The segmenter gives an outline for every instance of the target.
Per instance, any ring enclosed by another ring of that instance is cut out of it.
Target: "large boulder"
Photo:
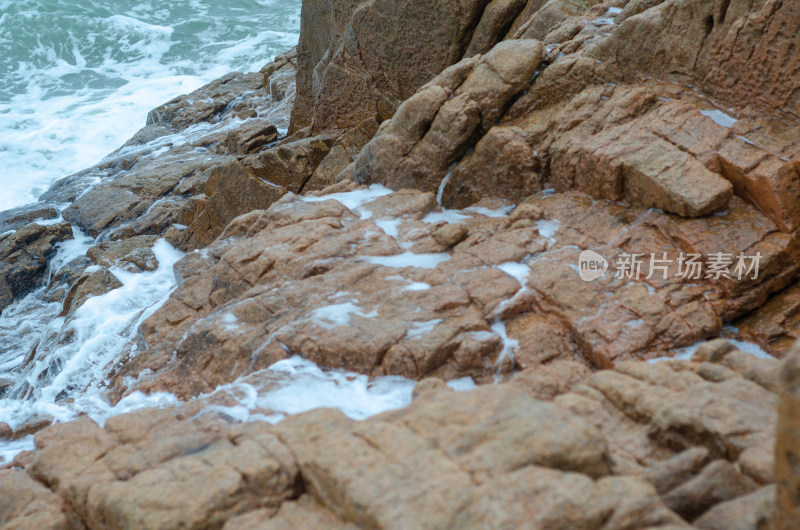
[[[369,118],[385,119],[391,117],[400,101],[407,99],[421,86],[447,67],[461,59],[480,20],[486,2],[482,0],[459,2],[452,0],[374,0],[362,1],[312,0],[303,2],[300,40],[298,48],[297,102],[292,113],[291,133],[312,125],[315,134],[324,130],[351,128]]]

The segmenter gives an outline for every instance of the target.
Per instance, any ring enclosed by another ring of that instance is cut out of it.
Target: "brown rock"
[[[413,391],[412,398],[414,399],[436,395],[442,392],[451,392],[452,390],[445,382],[440,379],[434,378],[426,378],[416,384]]]
[[[303,189],[308,191],[321,190],[338,182],[348,167],[358,155],[360,151],[376,133],[378,128],[378,122],[373,118],[369,118],[341,135],[331,147],[328,153],[315,169],[312,176],[306,183]]]
[[[488,52],[508,31],[517,16],[526,4],[526,0],[492,0],[486,6],[478,24],[473,33],[464,57],[470,57]]]
[[[50,205],[38,203],[25,205],[0,212],[0,234],[4,234],[9,231],[16,230],[36,221],[54,219],[58,217],[58,212]]]
[[[49,426],[53,423],[54,419],[52,416],[46,415],[37,415],[27,419],[15,430],[12,439],[20,439],[36,433]]]
[[[210,197],[200,212],[181,236],[189,248],[198,248],[208,245],[221,234],[227,224],[236,216],[261,207],[266,207],[285,194],[286,190],[281,187],[253,176],[237,160],[214,169],[209,179],[206,194]]]
[[[166,123],[180,130],[197,123],[208,120],[221,111],[244,92],[253,91],[261,87],[263,80],[262,75],[256,73],[244,74],[233,72],[201,88],[190,94],[178,97],[153,110],[148,114],[147,121],[148,125]]]
[[[10,473],[0,473],[0,525],[4,528],[54,530],[83,528],[80,520],[70,513],[60,497],[32,479],[24,471],[14,471]]]
[[[658,463],[646,471],[642,478],[647,482],[653,485],[660,494],[664,495],[685,483],[696,475],[708,462],[709,451],[701,447],[693,447],[682,452],[669,459]]]
[[[716,96],[746,104],[755,103],[771,109],[778,108],[797,114],[799,108],[792,87],[796,86],[800,70],[788,66],[796,63],[798,51],[790,45],[794,34],[783,32],[780,28],[800,19],[800,11],[792,4],[768,2],[754,5],[747,2],[736,1],[723,5],[724,9],[717,9],[717,5],[700,1],[683,2],[667,1],[655,6],[636,17],[627,18],[601,47],[598,55],[606,57],[612,54],[620,68],[634,76],[645,72],[658,75],[676,72],[702,80],[702,88]]]
[[[710,509],[701,517],[694,522],[694,526],[703,530],[748,530],[754,528],[773,528],[775,524],[775,486],[767,486],[747,495],[741,496],[729,501],[721,503]]]
[[[512,384],[519,385],[536,399],[545,401],[549,401],[571,390],[592,373],[582,362],[558,360],[547,365],[534,367],[524,370],[516,375],[512,380]]]
[[[89,258],[97,264],[107,268],[115,266],[120,266],[132,272],[151,271],[158,269],[158,262],[151,248],[157,240],[157,236],[137,236],[128,239],[104,242],[97,246],[91,247],[86,253]]]
[[[797,493],[800,489],[800,428],[800,377],[800,347],[795,346],[787,355],[782,365],[778,432],[775,459],[777,486],[777,503],[778,507],[777,528],[786,529],[797,527],[800,523],[800,500]]]
[[[35,451],[26,450],[21,452],[15,456],[12,462],[12,465],[18,468],[24,469],[32,463],[35,458]]]
[[[459,60],[484,9],[484,3],[473,0],[464,3],[450,2],[445,5],[427,0],[405,2],[399,5],[382,0],[366,4],[355,2],[336,3],[329,0],[317,0],[303,5],[300,40],[298,48],[297,103],[292,113],[291,133],[313,124],[314,133],[325,130],[350,128],[369,118],[387,119],[392,115],[398,102],[407,99],[423,84]],[[402,26],[403,31],[386,32],[386,28]]]
[[[222,530],[279,530],[287,528],[315,528],[337,530],[357,530],[357,526],[343,521],[334,515],[328,510],[318,504],[309,495],[305,495],[296,501],[288,501],[283,503],[279,511],[274,515],[268,510],[261,510],[253,512],[228,520]]]
[[[785,355],[795,342],[800,340],[800,284],[795,284],[771,297],[769,301],[763,306],[735,322],[740,334],[748,340],[758,343],[767,351],[779,357]]]
[[[63,303],[62,315],[69,317],[91,297],[103,295],[124,285],[106,268],[97,268],[99,269],[84,273],[75,283],[68,292]]]
[[[444,189],[442,201],[450,207],[459,208],[470,206],[482,198],[491,196],[516,201],[523,197],[527,197],[542,190],[541,167],[537,152],[527,140],[522,130],[516,127],[493,127],[476,143],[474,152],[465,156],[452,173]]]
[[[230,132],[224,144],[225,150],[230,153],[235,153],[246,155],[258,150],[270,143],[275,141],[278,137],[278,133],[277,128],[273,124],[266,120],[249,120],[245,125]]]
[[[672,490],[664,496],[664,502],[668,507],[688,520],[693,520],[715,504],[729,500],[752,492],[755,488],[755,484],[742,475],[731,463],[723,461],[714,461],[709,464],[694,478]]]
[[[20,228],[13,234],[0,236],[0,310],[4,309],[16,299],[35,289],[45,278],[48,260],[55,252],[55,245],[60,242],[72,238],[72,230],[69,223],[62,223],[46,226],[33,223]]]
[[[433,232],[431,235],[434,240],[445,249],[450,249],[467,237],[468,233],[467,227],[461,224],[446,224]]]
[[[569,336],[568,330],[556,320],[540,314],[525,314],[511,320],[506,326],[508,337],[519,342],[519,348],[515,356],[515,364],[522,369],[548,363],[558,359],[571,359],[575,353],[575,349]]]
[[[532,40],[504,41],[479,58],[463,61],[440,74],[401,106],[390,122],[384,125],[356,159],[354,170],[355,180],[361,183],[379,182],[392,188],[413,187],[427,191],[435,191],[451,166],[463,156],[479,136],[485,133],[504,112],[510,101],[529,85],[532,76],[541,63],[544,50],[540,42]]]

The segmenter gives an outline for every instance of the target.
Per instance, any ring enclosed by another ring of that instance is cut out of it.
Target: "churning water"
[[[147,111],[178,95],[187,93],[233,70],[248,71],[257,70],[277,54],[295,45],[299,37],[300,0],[0,0],[0,211],[34,201],[55,180],[95,164],[104,156],[118,147],[144,125]]]

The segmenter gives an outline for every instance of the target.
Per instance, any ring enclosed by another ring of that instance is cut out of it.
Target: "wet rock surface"
[[[23,296],[37,287],[45,280],[49,258],[55,253],[57,244],[73,237],[72,229],[69,223],[64,222],[51,225],[28,224],[11,233],[0,236],[0,311],[10,305],[14,300]]]
[[[345,183],[308,199],[289,194],[265,211],[254,212],[232,222],[218,241],[200,252],[192,253],[175,266],[182,283],[166,304],[142,325],[141,334],[149,349],[127,363],[114,378],[118,381],[147,372],[133,388],[173,391],[185,397],[207,392],[250,371],[298,354],[328,368],[341,368],[371,375],[399,375],[415,379],[433,376],[449,379],[470,376],[483,383],[513,369],[575,358],[594,368],[609,368],[621,361],[661,357],[674,350],[720,334],[724,323],[757,305],[783,284],[780,277],[723,281],[653,277],[625,278],[610,274],[591,283],[580,280],[577,268],[581,250],[594,249],[611,261],[623,252],[716,253],[726,249],[771,248],[761,266],[783,268],[786,274],[795,274],[795,250],[782,239],[771,221],[738,198],[729,214],[703,223],[648,210],[635,211],[573,192],[530,198],[507,214],[497,211],[440,211],[432,193],[366,188],[324,195],[355,186]]]
[[[35,451],[23,451],[0,471],[0,526],[14,528],[743,528],[798,527],[798,373],[800,232],[799,8],[788,1],[620,0],[345,2],[306,0],[299,45],[255,73],[234,73],[152,110],[142,131],[97,166],[59,181],[35,204],[0,214],[0,311],[39,287],[65,325],[43,341],[68,343],[80,335],[70,327],[86,303],[162,270],[164,240],[187,254],[175,264],[175,291],[135,312],[117,356],[103,359],[102,399],[120,405],[171,394],[165,408],[63,422],[43,413],[0,428],[0,438],[19,441],[35,436]],[[299,356],[327,369],[347,370],[346,380],[399,376],[418,381],[409,406],[359,421],[330,408],[295,414],[261,405],[257,395],[281,379],[265,368]],[[37,380],[57,377],[67,359],[57,359],[24,385],[0,378],[0,393],[28,394]],[[51,263],[55,248],[75,236],[89,250],[67,263]],[[607,265],[607,272],[585,282],[580,266],[584,251]],[[41,364],[39,339],[26,341],[20,367]],[[758,273],[736,277],[737,258],[758,255]],[[680,275],[687,254],[706,265],[697,276]],[[730,274],[713,274],[707,263],[730,255]],[[457,393],[447,383],[470,377],[479,388]],[[641,257],[641,270],[618,271],[629,257]],[[56,396],[67,405],[78,388]]]

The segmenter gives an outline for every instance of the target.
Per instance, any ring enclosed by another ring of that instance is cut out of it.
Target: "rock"
[[[485,497],[482,487],[472,491],[465,470],[470,470],[477,481],[492,484],[492,478],[526,463],[548,463],[558,468],[579,469],[594,476],[606,473],[602,445],[597,445],[593,434],[578,423],[569,421],[557,430],[536,427],[541,422],[550,422],[551,407],[536,403],[519,391],[486,388],[465,394],[454,393],[442,394],[434,400],[420,400],[418,406],[388,416],[382,421],[356,425],[334,411],[317,411],[284,421],[278,428],[281,439],[294,448],[300,468],[310,492],[315,498],[349,520],[359,524],[371,521],[382,526],[396,526],[423,520],[426,527],[458,527],[457,513],[474,499]],[[475,418],[463,399],[489,405]],[[358,470],[346,464],[356,455],[360,463]],[[561,444],[568,444],[579,451],[559,451]],[[415,514],[402,508],[412,503],[416,507]],[[472,416],[473,421],[465,423],[463,413]],[[496,427],[485,432],[484,421]],[[397,465],[397,459],[403,459],[406,465]],[[514,416],[528,421],[513,421]]]
[[[569,337],[569,332],[563,325],[552,318],[539,314],[525,314],[513,318],[506,326],[506,330],[509,337],[518,342],[519,348],[515,357],[515,363],[521,369],[549,363],[559,359],[563,360],[573,358],[576,350]]]
[[[69,223],[59,223],[53,225],[45,226],[37,224],[29,224],[17,230],[14,234],[0,237],[0,311],[8,306],[16,299],[35,289],[45,278],[48,260],[56,251],[55,247],[57,243],[72,238],[72,230]]]
[[[712,461],[697,476],[666,494],[664,498],[665,505],[691,522],[713,505],[750,493],[755,489],[755,485],[745,477],[729,462],[721,461]]]
[[[451,392],[452,390],[445,382],[440,379],[434,378],[428,378],[422,380],[415,385],[412,396],[413,399],[417,399],[421,397],[427,397],[436,395],[442,392]]]
[[[460,59],[483,12],[485,2],[476,1],[439,3],[428,0],[418,1],[404,1],[400,5],[382,0],[366,4],[355,2],[337,3],[330,0],[316,0],[304,3],[301,17],[301,33],[298,48],[297,103],[292,112],[291,133],[312,125],[313,135],[325,130],[351,128],[370,118],[385,119],[391,117],[398,103],[410,97],[417,89],[444,69]],[[386,27],[402,27],[404,31],[387,33]]]
[[[736,349],[728,340],[722,339],[717,339],[705,342],[699,346],[695,352],[693,359],[698,362],[707,362],[717,363],[721,362],[727,354]]]
[[[341,176],[346,173],[348,167],[358,155],[360,151],[374,135],[378,128],[378,123],[373,117],[364,121],[357,126],[348,130],[338,137],[323,160],[319,163],[310,179],[305,183],[303,190],[308,191],[321,190],[333,185],[342,180]]]
[[[25,420],[20,426],[16,428],[11,439],[20,439],[36,433],[49,426],[53,423],[54,419],[51,415],[41,415],[37,414],[32,417]]]
[[[513,384],[521,386],[536,399],[547,401],[551,401],[558,396],[567,392],[587,378],[591,373],[590,369],[583,364],[573,361],[558,360],[547,365],[537,366],[525,369],[512,379]]]
[[[17,468],[23,469],[32,463],[35,458],[35,451],[26,450],[21,452],[15,456],[13,460],[12,465]]]
[[[501,526],[539,528],[553,527],[562,528],[566,527],[605,528],[685,527],[683,521],[674,513],[664,507],[657,495],[648,485],[636,479],[628,478],[606,477],[595,482],[582,475],[531,466],[483,485],[476,493],[475,498],[456,516],[454,528],[464,528],[473,524],[477,527],[489,527],[495,524]]]
[[[485,7],[479,22],[474,31],[464,57],[470,57],[488,52],[508,31],[517,16],[526,6],[526,0],[492,0]]]
[[[702,447],[692,447],[667,460],[658,463],[646,471],[642,478],[647,482],[653,485],[660,494],[665,495],[687,482],[706,466],[709,454],[708,450]]]
[[[13,434],[13,429],[6,423],[0,423],[0,439],[7,440],[12,438]]]
[[[717,10],[717,5],[695,0],[687,3],[670,0],[658,4],[638,15],[627,18],[596,51],[598,57],[613,56],[617,65],[626,75],[639,76],[645,73],[658,76],[679,73],[701,81],[703,90],[719,98],[745,104],[754,103],[769,109],[778,108],[798,114],[800,104],[792,94],[792,88],[800,77],[800,70],[790,67],[783,72],[784,65],[796,64],[797,50],[790,45],[792,34],[781,32],[781,26],[800,19],[800,13],[794,5],[770,2],[753,5],[743,1],[734,1]],[[677,42],[681,43],[681,53],[673,53]]]
[[[274,515],[268,510],[261,510],[253,512],[228,520],[222,530],[279,530],[287,528],[322,528],[334,530],[356,530],[358,526],[343,521],[318,504],[306,494],[296,501],[288,501],[283,503],[279,511]]]
[[[21,228],[26,225],[34,222],[38,220],[48,220],[58,218],[58,211],[53,207],[47,204],[33,203],[8,210],[0,212],[0,234],[4,234],[7,232]]]
[[[97,166],[56,183],[44,198],[50,202],[73,202],[63,213],[64,217],[93,237],[103,234],[106,240],[116,241],[141,236],[161,236],[170,231],[169,240],[184,248],[197,240],[209,242],[225,227],[208,227],[220,212],[216,211],[199,220],[192,230],[186,230],[203,212],[220,174],[228,172],[238,157],[257,154],[278,141],[278,130],[288,128],[288,116],[294,101],[294,59],[289,54],[278,57],[259,73],[231,73],[185,96],[180,96],[149,113],[147,125],[120,149],[107,157]],[[188,129],[193,125],[205,123],[208,127]],[[210,239],[208,232],[218,231]],[[258,206],[268,207],[269,201]],[[202,233],[193,234],[195,228]]]
[[[14,471],[10,473],[0,473],[0,523],[4,528],[37,529],[47,530],[76,529],[83,526],[78,518],[68,511],[67,507],[60,497],[29,477],[22,471]]]
[[[775,486],[767,486],[747,495],[741,496],[729,501],[721,503],[707,511],[703,516],[694,521],[694,526],[703,530],[748,530],[754,528],[773,528],[775,524]]]
[[[671,507],[701,527],[716,528],[740,514],[741,523],[769,520],[770,488],[759,488],[739,470],[741,462],[725,457],[707,463],[711,452],[702,439],[679,454],[649,436],[650,427],[678,395],[694,401],[708,391],[721,397],[720,409],[708,410],[717,418],[723,406],[734,417],[753,396],[743,390],[753,384],[734,371],[733,379],[712,384],[694,373],[701,363],[678,361],[656,364],[632,362],[592,375],[578,362],[560,361],[526,370],[510,382],[483,386],[469,392],[453,392],[440,379],[427,379],[418,385],[418,397],[405,409],[391,411],[363,421],[353,421],[334,409],[320,409],[287,418],[275,426],[260,422],[233,425],[217,415],[199,414],[194,403],[167,410],[150,409],[111,417],[103,429],[86,417],[42,430],[36,437],[38,452],[26,471],[55,491],[59,499],[90,528],[117,526],[267,528],[321,524],[334,528],[357,526],[457,528],[502,524],[512,527],[605,527],[610,528],[689,527]],[[552,387],[536,386],[536,373]],[[732,393],[731,380],[746,384]],[[537,392],[551,403],[533,399]]]
[[[91,297],[103,295],[113,290],[123,286],[119,279],[106,268],[98,268],[94,270],[90,267],[75,283],[68,292],[63,303],[62,316],[70,317]]]
[[[111,417],[103,428],[85,417],[38,431],[35,456],[28,452],[0,475],[0,523],[20,526],[201,528],[356,527],[460,528],[478,526],[577,528],[724,528],[771,526],[777,502],[776,527],[798,527],[797,351],[784,363],[755,357],[723,339],[700,344],[692,361],[645,362],[719,336],[756,341],[776,356],[785,355],[797,333],[796,282],[800,269],[800,161],[796,55],[798,8],[791,2],[500,0],[461,3],[304,1],[300,46],[253,74],[232,74],[153,110],[144,129],[100,165],[58,182],[43,200],[72,203],[63,217],[103,242],[55,276],[45,296],[73,312],[86,297],[116,287],[109,266],[151,271],[158,266],[150,248],[161,236],[189,254],[175,266],[178,288],[138,329],[135,352],[110,373],[110,401],[135,392],[171,391],[187,403]],[[274,384],[265,368],[294,354],[329,367],[375,376],[399,375],[418,380],[410,406],[357,422],[330,408],[293,416],[274,426],[259,422],[243,424],[209,405],[241,405],[233,392],[208,393],[241,377],[255,389]],[[48,227],[28,224],[0,237],[0,285],[17,273],[24,288],[1,296],[8,303],[42,281],[52,247],[70,227],[65,223]],[[761,255],[758,276],[680,278],[674,259],[662,276],[647,257],[697,254],[705,262],[718,253]],[[587,282],[579,274],[584,251],[607,263],[608,273]],[[642,275],[615,274],[626,256],[644,255]],[[453,392],[444,381],[467,376],[484,385],[470,392]]]
[[[8,377],[0,377],[0,396],[2,396],[7,390],[13,386],[16,381],[12,378]]]
[[[766,304],[735,322],[735,324],[743,337],[762,346],[766,351],[779,357],[784,356],[796,341],[800,340],[800,284],[795,284],[771,297]]]
[[[165,123],[179,130],[184,129],[194,124],[208,120],[218,114],[243,93],[257,90],[263,86],[263,74],[254,73],[244,74],[233,72],[220,78],[190,94],[178,97],[153,110],[147,116],[147,125],[155,125]]]
[[[523,131],[516,127],[494,127],[476,143],[474,152],[465,156],[453,172],[444,189],[443,202],[451,207],[460,208],[470,206],[484,197],[492,196],[515,200],[520,197],[527,197],[542,190],[541,164],[536,151],[526,138]]]
[[[622,252],[644,253],[670,248],[673,255],[766,245],[775,232],[774,224],[755,209],[736,198],[729,216],[692,221],[658,212],[643,211],[633,214],[624,206],[594,200],[576,192],[532,197],[506,217],[484,217],[481,209],[460,212],[450,224],[437,218],[434,194],[411,190],[387,194],[353,210],[319,192],[307,200],[288,193],[265,211],[256,211],[234,220],[204,254],[192,254],[176,266],[182,283],[166,304],[141,328],[146,347],[114,377],[118,380],[150,370],[140,389],[166,389],[187,396],[209,391],[243,374],[246,366],[262,368],[296,353],[322,365],[377,375],[394,374],[417,379],[432,376],[446,379],[469,376],[483,382],[496,377],[498,357],[504,358],[500,371],[577,357],[600,369],[628,360],[659,357],[671,349],[687,346],[722,332],[722,322],[747,310],[781,284],[779,277],[718,282],[708,278],[689,283],[669,276],[657,281],[608,275],[598,282],[583,282],[576,272],[581,247],[599,249],[611,262]],[[704,371],[726,369],[741,373],[765,389],[774,390],[776,367],[737,352]],[[790,246],[764,256],[764,268],[790,262]],[[337,309],[348,310],[347,326],[315,317]],[[345,182],[329,192],[361,194]],[[438,260],[430,266],[414,267],[416,259],[432,259]],[[331,296],[344,291],[354,294],[344,301]],[[349,205],[348,194],[335,197]]]
[[[119,266],[131,272],[148,271],[155,271],[158,267],[158,262],[151,248],[157,240],[157,236],[137,236],[127,239],[108,242],[104,242],[97,246],[91,247],[86,254],[94,263],[106,268]]]
[[[284,499],[296,495],[296,472],[291,455],[274,436],[263,430],[241,429],[238,433],[225,426],[207,426],[179,420],[167,411],[145,411],[131,415],[112,418],[104,431],[87,418],[54,426],[38,434],[36,440],[39,451],[28,472],[54,489],[80,516],[90,528],[133,526],[167,528],[221,526],[226,519],[239,513],[264,507],[276,507]]]
[[[485,133],[505,111],[509,102],[530,84],[531,78],[541,63],[544,51],[542,43],[532,40],[515,40],[500,43],[483,56],[465,60],[443,72],[400,106],[392,120],[384,124],[355,161],[353,173],[359,183],[382,183],[394,189],[413,187],[427,191],[435,191],[448,171],[474,144],[476,138]]]
[[[459,224],[446,224],[433,232],[431,236],[435,241],[445,249],[449,249],[465,239],[469,233],[467,228],[463,225]]]
[[[798,427],[800,420],[798,414],[800,403],[800,346],[796,345],[787,355],[782,364],[778,430],[775,457],[777,488],[777,503],[778,507],[777,528],[792,528],[800,525],[800,500],[797,493],[800,489],[800,431]]]
[[[92,265],[92,260],[85,256],[80,256],[63,265],[51,278],[46,291],[43,296],[43,299],[49,302],[63,303],[68,293],[79,279],[83,276],[86,269]]]

